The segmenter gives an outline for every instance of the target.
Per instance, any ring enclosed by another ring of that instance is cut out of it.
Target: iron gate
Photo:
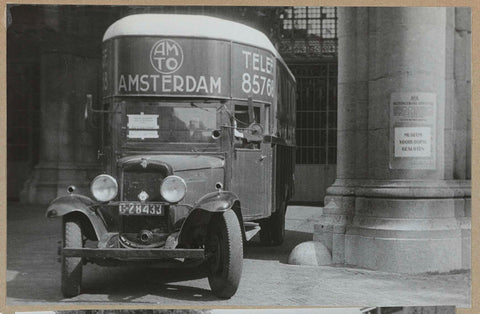
[[[326,63],[289,64],[297,80],[297,117],[296,132],[297,154],[296,159],[298,164],[336,164],[337,136],[337,64],[332,62],[324,62]]]

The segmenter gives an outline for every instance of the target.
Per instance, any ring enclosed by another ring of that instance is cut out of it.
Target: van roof
[[[111,25],[104,34],[103,41],[122,36],[167,36],[190,37],[207,38],[225,40],[253,46],[264,49],[271,52],[285,65],[285,63],[267,36],[263,33],[253,28],[243,24],[214,17],[199,15],[173,14],[137,14],[124,17]]]
[[[259,31],[246,25],[218,18],[199,15],[171,14],[138,14],[124,17],[111,25],[104,34],[103,41],[116,37],[125,36],[155,36],[159,35],[168,36],[193,37],[220,39],[237,42],[259,47],[268,50],[273,53],[277,53],[273,45],[266,35]]]

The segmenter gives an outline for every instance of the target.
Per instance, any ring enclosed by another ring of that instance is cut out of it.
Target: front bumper
[[[163,248],[147,249],[121,248],[63,248],[62,253],[64,257],[80,257],[90,259],[108,259],[131,260],[139,259],[158,260],[178,258],[199,259],[205,259],[205,253],[204,249],[161,249]]]

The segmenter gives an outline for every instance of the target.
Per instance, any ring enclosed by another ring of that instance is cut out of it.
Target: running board
[[[248,241],[254,237],[260,230],[260,227],[258,223],[250,222],[244,222],[245,234],[247,242]]]

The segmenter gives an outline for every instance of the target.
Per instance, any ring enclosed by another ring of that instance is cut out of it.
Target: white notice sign
[[[435,169],[436,165],[436,117],[437,101],[435,93],[419,92],[393,92],[390,97],[390,165],[390,169]]]
[[[131,129],[159,129],[158,122],[158,116],[160,115],[150,114],[145,114],[142,112],[139,114],[127,114],[128,120],[127,128]]]
[[[430,157],[432,152],[431,151],[431,127],[396,127],[394,131],[395,133],[394,138],[395,136],[395,157]]]

